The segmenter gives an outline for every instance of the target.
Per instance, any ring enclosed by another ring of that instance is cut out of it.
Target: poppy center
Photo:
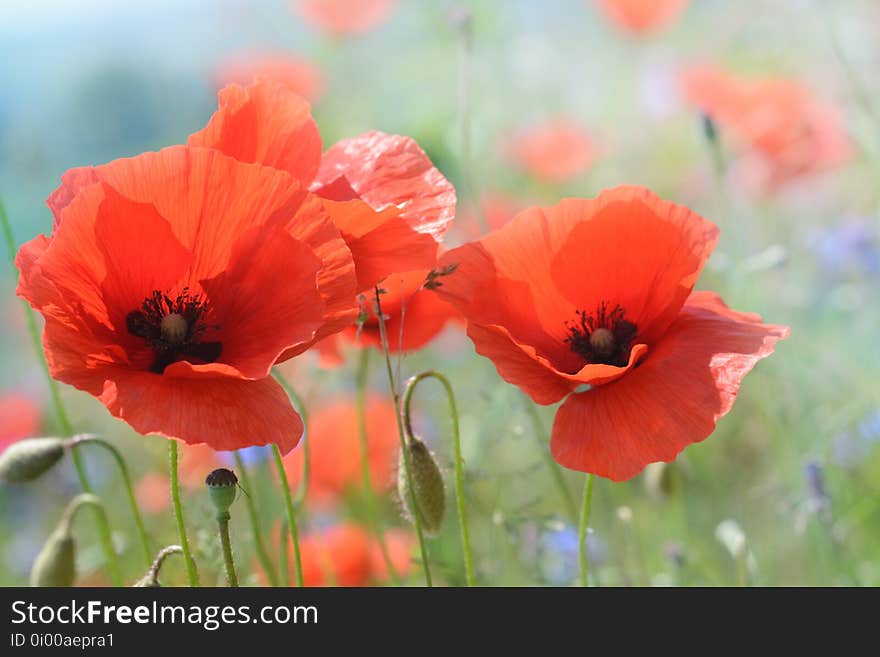
[[[589,364],[606,364],[622,367],[628,363],[631,348],[637,333],[637,326],[625,318],[625,310],[617,304],[609,312],[609,304],[602,302],[593,313],[583,310],[577,311],[577,319],[566,323],[567,336],[565,341],[573,351],[583,357]]]
[[[191,295],[186,287],[175,297],[157,290],[145,299],[140,308],[132,311],[126,317],[126,325],[130,334],[148,340],[154,351],[156,357],[148,370],[160,374],[172,363],[181,360],[193,360],[198,363],[209,363],[218,360],[222,350],[222,342],[204,340],[206,330],[219,328],[207,324],[205,320],[208,309],[206,301],[199,295]]]

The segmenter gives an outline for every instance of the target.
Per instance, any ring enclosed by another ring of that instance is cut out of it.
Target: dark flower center
[[[139,309],[131,311],[126,317],[126,323],[129,333],[149,341],[155,353],[154,361],[149,368],[151,372],[162,374],[167,366],[176,361],[192,359],[204,363],[215,362],[222,352],[222,343],[218,341],[208,341],[204,339],[205,332],[219,327],[209,325],[204,321],[208,308],[206,301],[200,295],[191,295],[188,288],[184,288],[175,298],[160,291],[154,291],[144,301]]]
[[[577,320],[565,323],[568,336],[565,340],[573,351],[581,356],[590,364],[602,363],[622,367],[627,365],[631,348],[637,333],[637,325],[625,319],[625,311],[618,305],[609,311],[608,304],[602,302],[592,314],[584,310],[577,311]]]

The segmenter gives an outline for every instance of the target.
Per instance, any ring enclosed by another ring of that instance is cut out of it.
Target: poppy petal
[[[125,421],[141,434],[155,434],[178,439],[190,444],[205,443],[216,450],[234,450],[243,446],[277,444],[283,453],[287,453],[297,445],[303,431],[303,425],[282,387],[271,376],[254,381],[230,377],[200,377],[197,385],[185,377],[158,376],[152,373],[116,368],[115,376],[107,379],[99,398],[114,416]]]
[[[718,420],[731,410],[743,378],[759,360],[772,353],[775,343],[789,335],[789,327],[762,324],[758,316],[731,310],[712,292],[694,292],[683,307],[680,316],[640,365],[615,382],[570,396],[558,410],[553,426],[551,448],[554,458],[563,466],[620,481],[634,477],[650,462],[670,461],[689,444],[703,440],[711,434]]]
[[[219,107],[203,130],[190,135],[186,145],[216,149],[242,162],[260,164],[286,171],[305,188],[312,182],[320,164],[322,145],[319,131],[312,117],[309,103],[282,84],[268,79],[262,79],[248,87],[230,84],[218,93]]]
[[[400,210],[400,214],[416,232],[432,235],[439,243],[455,215],[456,195],[454,187],[433,164],[425,153],[412,138],[371,131],[355,137],[337,142],[323,156],[312,190],[322,196],[336,200],[346,200],[356,197],[346,195],[352,191],[375,210],[380,211],[393,206]]]

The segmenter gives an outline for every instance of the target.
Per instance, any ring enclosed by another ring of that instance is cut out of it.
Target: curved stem
[[[22,301],[28,333],[39,361],[48,385],[53,405],[61,430],[65,436],[72,436],[73,429],[62,400],[57,383],[52,377],[43,351],[41,338],[34,311],[26,301]],[[116,586],[123,586],[117,555],[113,545],[110,527],[106,514],[95,512],[99,539],[111,581]],[[10,263],[15,271],[16,246],[4,204],[0,198],[0,220]],[[86,493],[93,493],[93,488],[89,479],[81,456],[75,449],[71,453],[81,489]]]
[[[71,525],[79,509],[85,506],[92,506],[99,515],[106,516],[104,505],[98,497],[91,493],[81,493],[73,498],[68,504],[59,523],[59,527],[62,528],[63,532],[69,534]]]
[[[407,435],[414,435],[412,429],[410,408],[412,396],[418,384],[428,378],[433,378],[439,381],[444,387],[449,405],[453,428],[454,459],[456,500],[459,519],[461,539],[464,556],[466,580],[468,586],[475,586],[475,578],[469,530],[464,499],[464,483],[459,424],[459,418],[452,386],[447,378],[441,373],[434,371],[426,371],[410,378],[406,385],[403,402],[403,414]]]
[[[175,440],[169,439],[169,450],[171,493],[174,513],[180,541],[184,556],[190,587],[196,587],[200,586],[199,576],[191,553],[184,522],[180,497],[178,474],[178,446]]]
[[[531,418],[533,424],[535,435],[539,437],[541,453],[554,482],[559,490],[567,511],[569,518],[573,523],[578,516],[577,508],[571,492],[565,481],[561,466],[555,461],[547,446],[549,439],[545,431],[539,414],[535,405],[529,397],[524,395],[525,407]]]
[[[278,586],[277,574],[263,542],[260,519],[253,497],[255,491],[251,485],[244,462],[239,451],[235,451],[234,455],[238,476],[243,487],[249,494],[244,496],[252,531],[255,548],[258,557],[272,587]]]
[[[583,587],[588,586],[588,556],[586,543],[593,488],[594,478],[593,474],[587,474],[585,483],[579,522],[578,537],[579,566],[580,574],[580,582]]]
[[[407,436],[402,422],[399,396],[392,368],[384,314],[382,311],[379,288],[375,287],[376,313],[380,331],[380,335],[389,383],[390,390],[392,394],[400,441],[400,445],[404,459],[405,475],[407,479],[407,485],[410,492],[410,508],[414,509],[418,508],[414,495],[414,488],[410,455],[407,445]],[[423,569],[427,587],[433,586],[426,546],[420,519],[417,513],[412,513],[413,521],[418,539]]]
[[[368,510],[370,526],[379,546],[382,557],[388,572],[396,585],[400,584],[399,576],[392,562],[379,515],[376,496],[372,485],[369,460],[369,453],[366,408],[366,393],[369,368],[369,352],[368,348],[362,348],[360,352],[356,383],[356,409],[360,447],[361,469],[363,483]]]
[[[238,587],[238,580],[235,568],[229,533],[229,526],[230,514],[227,512],[217,514],[218,529],[224,560],[226,573],[227,583],[229,587]]]
[[[158,579],[159,572],[166,558],[173,554],[183,553],[182,547],[178,545],[171,545],[164,548],[157,554],[150,567],[148,573],[148,577],[154,581]]]
[[[281,484],[290,536],[293,543],[296,575],[296,580],[299,587],[303,586],[303,576],[299,540],[294,505],[289,484],[283,463],[281,452],[277,445],[273,444],[272,448],[274,460]]]
[[[145,526],[135,495],[127,465],[120,452],[110,442],[92,435],[75,436],[71,443],[74,449],[85,443],[90,443],[99,445],[109,451],[114,458],[119,468],[127,495],[128,502],[136,525],[139,537],[145,556],[147,567],[152,563],[152,554]]]
[[[296,508],[300,508],[304,503],[308,488],[310,476],[310,442],[308,439],[308,414],[306,406],[302,399],[296,392],[292,386],[280,372],[277,368],[273,370],[273,376],[277,380],[293,403],[302,420],[303,426],[303,465],[302,474],[296,494],[293,499],[293,503]]]

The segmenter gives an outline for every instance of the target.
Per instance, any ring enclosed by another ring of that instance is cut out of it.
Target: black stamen
[[[626,319],[623,308],[617,305],[609,312],[607,303],[602,302],[591,315],[584,310],[577,311],[577,321],[565,323],[568,334],[565,340],[573,351],[581,356],[589,363],[609,364],[621,367],[627,365],[631,347],[637,335],[637,326]],[[591,341],[594,332],[603,328],[602,335],[596,334],[595,339]]]
[[[185,357],[206,363],[214,362],[219,358],[222,351],[222,343],[218,341],[199,341],[207,330],[220,327],[206,324],[204,320],[208,310],[207,302],[199,295],[191,295],[188,288],[184,288],[176,297],[171,297],[167,292],[154,291],[146,298],[139,309],[131,311],[126,318],[126,327],[130,334],[149,341],[154,350],[156,356],[148,371],[162,374],[167,366]],[[171,342],[162,333],[162,319],[173,314],[179,315],[186,321],[186,332],[182,339]]]

